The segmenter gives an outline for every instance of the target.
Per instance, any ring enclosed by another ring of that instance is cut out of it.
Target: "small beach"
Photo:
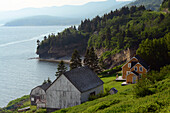
[[[70,60],[66,59],[55,59],[53,58],[45,59],[37,57],[33,58],[30,58],[30,61],[32,59],[36,59],[40,61],[51,62],[59,63],[60,62],[63,60],[64,63],[69,64],[70,64]]]

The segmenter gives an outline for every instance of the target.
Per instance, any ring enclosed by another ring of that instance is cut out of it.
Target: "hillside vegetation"
[[[55,113],[82,113],[80,112],[87,113],[92,113],[96,112],[100,113],[111,112],[117,113],[118,112],[130,112],[134,113],[153,112],[166,112],[166,113],[170,112],[170,102],[169,104],[170,98],[170,65],[167,65],[160,69],[160,71],[153,71],[149,72],[146,76],[146,78],[144,78],[136,84],[133,84],[125,86],[121,86],[121,82],[117,82],[115,81],[116,77],[116,74],[108,75],[100,75],[100,77],[104,82],[104,95],[99,98],[97,98],[94,100],[86,102],[80,105],[68,108],[55,111]],[[18,111],[16,110],[25,107],[30,106],[30,102],[29,100],[25,102],[24,101],[23,105],[17,108],[13,111],[3,109],[0,109],[0,112],[5,113],[14,113]],[[9,103],[7,107],[9,107],[21,102],[25,99],[29,99],[29,96],[24,96],[24,97],[14,100]],[[31,110],[30,110],[25,113],[33,113],[31,112],[38,113],[46,113],[46,109],[38,109],[37,111],[35,106],[31,106]],[[118,91],[118,93],[113,95],[109,95],[108,93],[109,89],[113,88],[114,86]]]
[[[160,9],[162,9],[160,10],[168,9],[169,12],[170,10],[170,0],[163,0],[163,2]]]
[[[121,86],[121,82],[115,82],[115,77],[109,77],[103,78],[101,79],[105,82],[104,87],[108,87],[109,88],[114,87],[118,89],[118,93],[113,95],[109,95],[95,100],[84,103],[80,105],[65,109],[61,109],[61,110],[54,112],[57,113],[82,113],[80,112],[87,113],[106,113],[110,112],[114,113],[123,112],[134,113],[155,112],[170,112],[170,102],[169,104],[170,98],[170,65],[168,65],[163,68],[162,67],[160,72],[153,71],[151,72],[147,75],[147,78],[144,78],[139,82],[135,85]]]
[[[131,7],[129,6],[137,6],[144,5],[146,8],[147,9],[158,11],[159,11],[160,5],[162,2],[162,0],[137,0],[133,2],[127,5],[127,6]]]
[[[112,56],[119,52],[128,48],[133,48],[137,49],[142,40],[151,39],[158,39],[164,37],[170,30],[170,15],[163,12],[158,12],[147,10],[142,6],[137,7],[133,5],[131,8],[123,7],[119,10],[112,11],[109,13],[101,17],[97,16],[91,20],[86,18],[78,27],[78,29],[74,27],[70,27],[57,35],[50,35],[46,38],[40,44],[37,48],[37,54],[42,58],[57,58],[65,56],[71,56],[71,52],[72,54],[75,48],[76,49],[81,52],[83,56],[87,47],[95,47],[96,52],[100,52],[99,56],[104,65],[108,65],[108,60],[112,62],[112,64],[109,64],[108,68],[113,64],[117,65],[121,63],[113,60]]]

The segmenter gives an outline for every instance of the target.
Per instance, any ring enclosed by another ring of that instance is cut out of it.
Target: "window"
[[[130,73],[130,71],[128,71],[127,70],[126,75],[129,75]]]
[[[143,69],[141,66],[139,69],[142,73]]]
[[[34,101],[34,98],[32,96],[31,101]]]
[[[131,63],[128,63],[128,67],[131,68]]]
[[[90,95],[91,96],[95,96],[95,92],[91,92]]]
[[[139,70],[137,69],[139,68],[135,67],[135,71]]]

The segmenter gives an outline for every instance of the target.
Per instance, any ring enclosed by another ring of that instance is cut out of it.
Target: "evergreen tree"
[[[47,40],[47,36],[44,36],[44,40]]]
[[[89,49],[87,48],[84,58],[84,62],[83,60],[84,65],[88,66],[89,62]]]
[[[100,72],[100,68],[98,62],[99,62],[98,59],[97,55],[96,55],[93,47],[91,47],[90,50],[87,49],[84,61],[84,65],[86,65],[87,66],[95,72],[98,73]]]
[[[44,80],[43,84],[47,84],[47,82],[48,81]]]
[[[52,83],[49,77],[48,78],[47,83],[51,83],[50,84]]]
[[[62,59],[61,61],[58,65],[57,71],[58,70],[56,73],[56,76],[59,76],[57,77],[61,76],[65,71],[66,73],[67,68],[64,63]]]
[[[74,53],[72,55],[70,62],[71,62],[70,65],[70,70],[71,70],[75,68],[81,67],[82,65],[80,56],[77,50],[74,50]]]
[[[40,45],[40,41],[38,39],[37,41],[37,45],[39,46]]]

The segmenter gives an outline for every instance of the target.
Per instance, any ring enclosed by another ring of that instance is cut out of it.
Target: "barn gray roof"
[[[32,92],[32,91],[38,87],[44,90],[45,91],[50,87],[51,83],[45,83],[47,84],[43,84],[32,89],[30,93],[31,96]]]
[[[45,92],[51,84],[52,83],[45,83],[47,84],[43,84],[39,86],[38,87],[42,88]]]
[[[103,81],[90,69],[86,66],[87,67],[82,67],[73,69],[70,71],[64,73],[64,76],[77,88],[80,92],[84,92],[97,87],[101,85],[103,85]]]

